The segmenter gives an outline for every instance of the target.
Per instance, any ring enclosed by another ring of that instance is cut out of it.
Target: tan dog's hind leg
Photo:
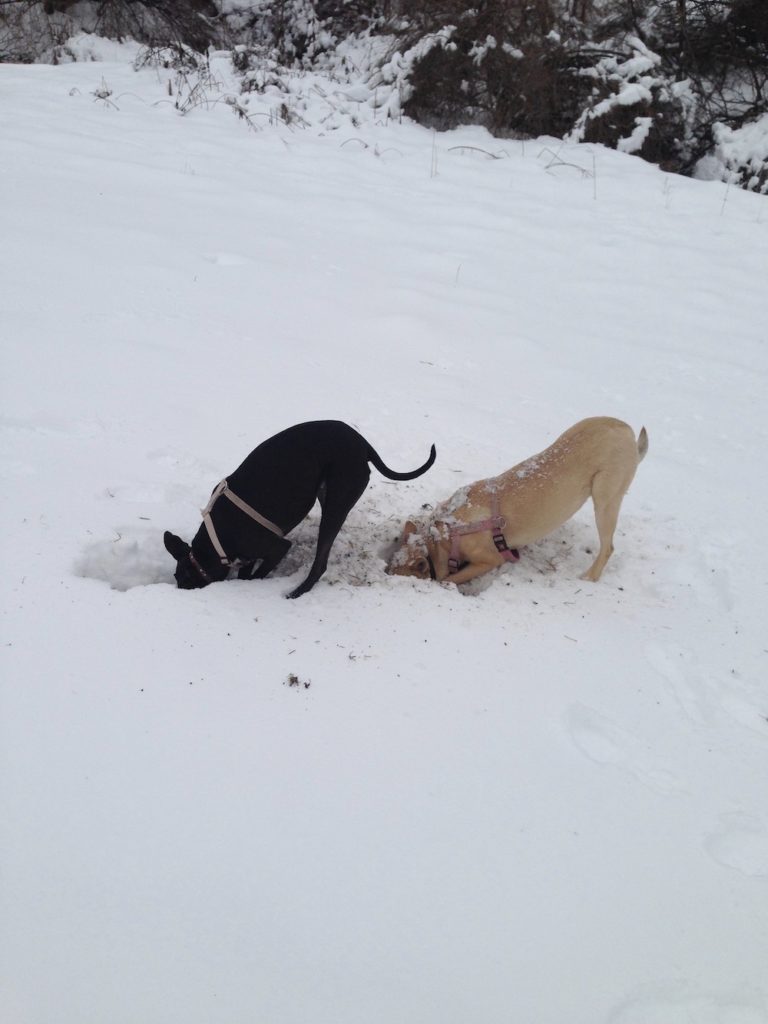
[[[600,546],[598,554],[592,566],[580,578],[595,582],[599,580],[607,562],[614,551],[613,538],[623,498],[628,485],[621,487],[617,492],[615,479],[605,478],[605,474],[598,473],[593,481],[592,494]]]

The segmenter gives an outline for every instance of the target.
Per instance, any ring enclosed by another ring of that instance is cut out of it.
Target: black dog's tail
[[[427,461],[419,468],[409,472],[397,472],[387,467],[374,449],[369,445],[369,452],[368,456],[369,460],[382,475],[390,479],[403,481],[414,479],[425,473],[434,463],[436,456],[436,450],[434,444],[431,447],[430,455]]]

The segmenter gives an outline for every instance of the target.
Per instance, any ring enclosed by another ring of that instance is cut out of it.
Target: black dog
[[[430,469],[437,453],[433,444],[428,460],[415,471],[400,473],[390,470],[369,443],[354,429],[340,421],[326,420],[303,423],[287,429],[260,444],[231,475],[214,490],[202,524],[190,546],[169,531],[164,534],[165,547],[177,561],[175,577],[180,589],[199,588],[227,577],[230,568],[238,568],[239,578],[263,578],[277,566],[292,544],[284,536],[307,516],[317,497],[322,510],[315,560],[305,581],[287,596],[295,599],[310,590],[326,570],[330,549],[348,514],[366,488],[370,476],[369,461],[383,475],[392,480],[412,480]]]

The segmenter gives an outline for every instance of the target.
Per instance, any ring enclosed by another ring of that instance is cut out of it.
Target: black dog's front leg
[[[308,592],[314,585],[317,580],[308,578],[298,587],[285,596],[289,599],[294,599],[299,597]]]
[[[240,568],[238,575],[238,579],[263,579],[277,566],[291,547],[291,541],[272,534],[268,541],[261,546],[260,563],[257,569],[253,572],[253,566],[260,559],[257,558]]]

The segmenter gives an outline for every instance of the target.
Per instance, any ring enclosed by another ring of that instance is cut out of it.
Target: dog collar
[[[189,556],[190,562],[195,569],[204,581],[209,584],[214,581],[208,573],[202,566],[195,556],[190,547]]]

